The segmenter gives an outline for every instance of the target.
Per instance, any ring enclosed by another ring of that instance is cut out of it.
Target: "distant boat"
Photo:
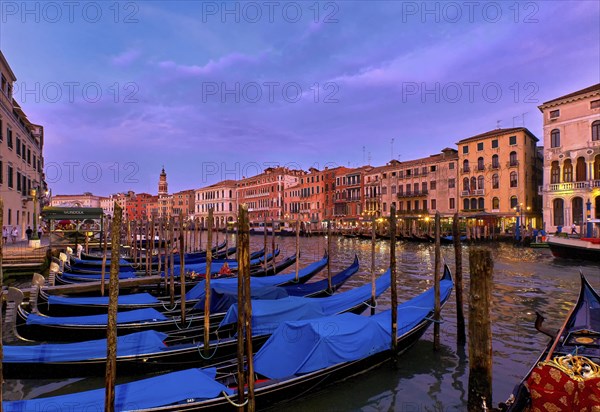
[[[600,262],[600,238],[583,238],[579,239],[556,237],[548,237],[548,243],[551,251],[554,256],[559,258],[585,260],[591,261]]]

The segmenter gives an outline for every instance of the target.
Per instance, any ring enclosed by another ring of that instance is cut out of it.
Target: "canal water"
[[[548,249],[517,248],[505,243],[479,245],[491,250],[494,261],[494,282],[492,307],[493,339],[493,401],[495,405],[505,400],[536,359],[548,341],[547,337],[536,332],[533,325],[536,310],[546,317],[546,327],[558,329],[576,299],[579,288],[579,270],[583,272],[594,287],[600,291],[600,265],[581,262],[554,259]],[[388,365],[322,390],[312,396],[286,404],[286,411],[393,411],[410,412],[433,411],[465,411],[468,393],[468,366],[466,350],[456,346],[456,309],[454,292],[451,299],[443,309],[444,322],[441,327],[441,351],[433,352],[432,327],[417,344],[402,355],[399,370],[394,370]],[[406,300],[433,286],[434,245],[399,242],[397,248],[399,301]],[[21,399],[62,394],[73,391],[102,387],[104,378],[91,379],[49,380],[6,380],[4,390],[4,399]],[[370,242],[365,240],[333,237],[331,271],[335,273],[350,264],[355,254],[360,258],[360,271],[344,286],[343,291],[370,281]],[[325,237],[301,238],[301,266],[320,259],[328,244]],[[376,245],[376,269],[378,274],[385,271],[389,263],[389,242],[378,241]],[[283,256],[294,254],[295,237],[276,238]],[[470,245],[463,248],[464,300],[468,302],[468,256]],[[442,257],[454,272],[454,250],[452,246],[442,246]],[[390,305],[390,294],[388,290],[378,301],[378,310],[388,309]],[[251,250],[262,248],[263,236],[251,236]],[[324,270],[319,276],[327,276]]]

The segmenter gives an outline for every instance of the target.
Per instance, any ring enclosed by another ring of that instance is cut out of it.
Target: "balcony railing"
[[[470,173],[471,169],[470,171],[470,167],[464,167],[460,169],[461,173]]]
[[[581,189],[587,189],[595,187],[600,187],[600,180],[594,180],[590,181],[583,181],[575,182],[559,183],[546,185],[546,191],[551,192],[558,192],[574,190]]]
[[[485,166],[483,165],[478,165],[476,168],[477,171],[485,171]]]
[[[413,209],[411,210],[399,210],[398,209],[397,214],[404,215],[425,215],[429,214],[429,210],[427,209]]]
[[[500,168],[500,165],[498,164],[492,164],[489,166],[489,170],[496,170]]]
[[[399,198],[416,197],[423,197],[428,195],[428,190],[423,190],[419,191],[414,191],[408,192],[398,193],[397,197]]]
[[[507,167],[515,167],[519,166],[519,161],[517,160],[513,161],[511,161],[507,162]]]
[[[473,190],[466,190],[461,191],[461,197],[476,196],[484,196],[485,194],[485,190],[483,189],[475,189]]]

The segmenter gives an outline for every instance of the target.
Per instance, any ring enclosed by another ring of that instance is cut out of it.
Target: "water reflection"
[[[594,264],[554,260],[548,250],[516,248],[508,244],[486,244],[494,259],[494,285],[491,315],[493,328],[493,381],[494,404],[503,401],[537,358],[549,338],[536,332],[533,326],[536,310],[544,314],[549,328],[558,328],[575,301],[579,287],[580,267],[595,288],[600,289],[600,264]],[[468,374],[467,356],[463,348],[456,349],[456,306],[454,295],[444,308],[441,335],[442,350],[436,354],[432,348],[432,327],[414,347],[402,356],[400,370],[394,370],[388,365],[329,388],[312,397],[285,406],[286,410],[296,411],[315,410],[342,410],[449,411],[466,409]],[[398,290],[400,301],[407,300],[432,286],[434,259],[433,245],[398,242],[397,259],[399,271]],[[334,274],[349,265],[356,253],[360,260],[360,270],[341,290],[346,290],[370,281],[371,246],[369,241],[345,238],[334,238],[332,245],[331,269]],[[103,378],[74,381],[52,382],[46,381],[6,380],[5,395],[7,399],[37,396],[45,392],[62,393],[77,389],[102,387]],[[326,237],[301,238],[301,266],[320,259],[327,246]],[[379,241],[376,245],[376,276],[384,272],[389,264],[389,244]],[[295,253],[295,239],[291,237],[276,238],[283,257]],[[469,246],[463,246],[464,301],[468,302],[468,260]],[[452,246],[442,246],[442,257],[454,271],[454,251]],[[388,291],[378,300],[378,310],[388,309],[391,303]],[[263,248],[263,237],[251,235],[251,250]],[[326,277],[326,271],[322,271],[314,280]]]

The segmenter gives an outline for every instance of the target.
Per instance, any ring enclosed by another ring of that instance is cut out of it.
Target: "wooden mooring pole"
[[[331,229],[330,225],[328,225],[327,230],[327,252],[329,257],[327,263],[327,267],[328,287],[328,291],[330,294],[333,293],[332,283],[331,264],[331,244],[332,242]]]
[[[490,312],[492,293],[493,263],[490,250],[478,248],[470,250],[469,257],[470,280],[469,303],[469,342],[468,346],[469,358],[469,373],[468,412],[491,410],[492,400],[492,340]]]
[[[374,214],[371,219],[372,226],[371,227],[371,287],[371,315],[375,314],[376,293],[375,278],[375,255],[376,237],[375,218]]]
[[[174,305],[175,298],[174,277],[174,252],[173,252],[175,245],[174,225],[174,221],[173,217],[169,217],[169,232],[170,248],[169,246],[170,251],[169,255],[170,261],[170,268],[169,285],[170,301],[171,305]]]
[[[237,239],[238,279],[238,303],[237,338],[237,372],[238,394],[238,404],[243,404],[245,396],[244,390],[245,388],[245,379],[244,374],[245,370],[244,355],[244,319],[245,285],[242,273],[239,269],[242,245],[243,234],[244,230],[248,224],[246,220],[247,218],[247,205],[241,203],[238,210],[238,223],[236,241]],[[243,407],[239,408],[243,412]]]
[[[440,312],[441,308],[440,297],[441,262],[441,240],[440,215],[439,211],[436,211],[435,218],[434,232],[435,240],[435,247],[434,290],[434,350],[437,351],[440,349]]]
[[[211,278],[212,249],[208,247],[206,257],[206,264],[205,287],[205,296],[204,319],[204,353],[205,357],[209,357],[210,341],[210,312],[211,292],[211,288],[210,284]],[[208,213],[208,232],[207,234],[208,238],[207,242],[211,245],[212,238],[213,208],[209,208]]]
[[[114,412],[115,394],[116,367],[117,337],[117,313],[119,286],[119,263],[120,241],[120,233],[122,221],[122,209],[115,201],[114,206],[114,218],[112,223],[111,240],[111,260],[109,280],[109,300],[107,330],[107,355],[105,379],[105,411],[110,412]]]
[[[105,229],[103,235],[104,239],[103,240],[103,253],[101,271],[101,283],[100,287],[101,291],[101,296],[104,296],[105,292],[105,277],[107,257],[107,234],[109,223],[108,217],[102,217],[105,221],[104,226]]]
[[[252,334],[252,304],[250,286],[250,263],[249,240],[249,230],[247,206],[244,205],[240,214],[241,215],[240,248],[238,252],[238,265],[239,277],[243,279],[244,285],[244,322],[245,344],[245,351],[247,363],[247,373],[248,399],[247,412],[255,412],[254,381],[253,349]],[[238,308],[238,312],[242,308]]]
[[[459,217],[458,213],[455,213],[453,221],[453,241],[455,256],[455,288],[456,300],[457,322],[457,344],[464,346],[466,342],[466,338],[464,314],[463,293],[462,259],[462,246],[460,236],[460,232]]]
[[[396,208],[393,203],[390,208],[390,265],[391,287],[391,353],[392,363],[395,368],[398,367],[397,344],[397,329],[398,331],[397,314],[398,299],[397,290],[397,279],[396,256]]]
[[[296,225],[296,252],[295,271],[296,275],[295,277],[295,281],[298,282],[299,280],[299,270],[300,248],[299,244],[300,230],[300,220],[297,220]],[[329,263],[330,258],[329,254],[328,257],[328,261]]]
[[[181,322],[183,325],[186,321],[186,305],[185,292],[186,294],[185,285],[186,276],[185,273],[185,242],[184,221],[183,214],[179,214],[179,227],[180,231],[179,242],[180,266],[180,295]]]
[[[271,220],[272,224],[272,228],[271,245],[272,252],[273,254],[272,265],[274,273],[275,274],[276,261],[275,250],[276,246],[275,239],[275,223],[274,225],[275,220],[273,219]]]
[[[264,260],[263,265],[266,270],[267,267],[267,221],[266,213],[265,211],[264,220]]]

